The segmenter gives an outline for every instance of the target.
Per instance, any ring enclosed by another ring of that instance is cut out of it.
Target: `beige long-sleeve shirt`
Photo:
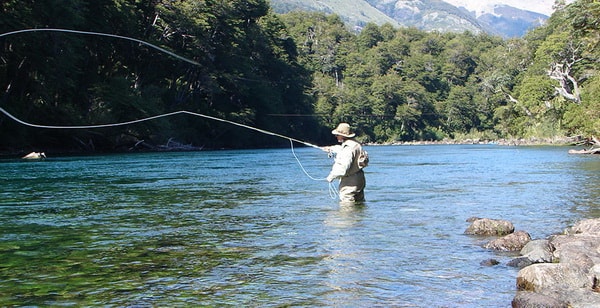
[[[360,171],[357,160],[361,152],[362,146],[356,141],[351,139],[347,139],[340,145],[334,146],[330,148],[333,153],[335,153],[335,160],[331,170],[329,174],[328,179],[333,179],[342,177],[352,175]]]

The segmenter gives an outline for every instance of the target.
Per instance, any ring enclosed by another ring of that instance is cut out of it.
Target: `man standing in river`
[[[341,202],[349,202],[364,201],[364,190],[366,183],[363,168],[365,166],[362,160],[364,152],[360,143],[354,139],[355,135],[352,131],[349,123],[340,123],[331,133],[336,136],[339,145],[323,147],[324,151],[335,155],[335,160],[331,170],[326,180],[331,183],[335,178],[340,178],[339,191],[339,197]]]

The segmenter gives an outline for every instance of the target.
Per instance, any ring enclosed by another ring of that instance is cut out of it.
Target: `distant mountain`
[[[501,6],[496,6],[493,13],[485,13],[478,16],[477,19],[485,28],[488,33],[499,35],[505,37],[521,37],[528,31],[536,27],[543,25],[548,18],[548,16],[542,14],[515,8],[510,6],[503,5]]]
[[[373,22],[380,25],[385,23],[389,23],[396,27],[402,26],[397,21],[372,6],[367,2],[362,0],[352,1],[352,5],[348,5],[348,0],[271,0],[271,7],[278,13],[285,13],[293,11],[316,11],[331,14],[335,13],[340,16],[345,23],[353,27],[361,27],[365,25],[369,22]]]
[[[532,1],[518,0],[442,0],[460,8],[461,7],[473,12],[478,16],[484,13],[493,13],[495,6],[500,6],[504,5],[509,6],[523,10],[538,13],[549,17],[554,11],[555,0],[536,0]],[[566,4],[574,2],[576,0],[565,0]]]
[[[540,13],[507,5],[501,4],[502,0],[495,1],[471,0],[472,4],[479,2],[480,6],[473,10],[472,6],[467,7],[463,6],[457,7],[449,2],[468,3],[469,0],[450,0],[446,1],[438,0],[271,0],[271,5],[276,13],[285,13],[296,10],[315,11],[338,14],[350,27],[359,29],[370,22],[380,24],[389,23],[396,27],[415,27],[426,31],[459,32],[469,31],[475,33],[483,32],[508,38],[522,36],[529,30],[541,25],[547,20],[548,16]],[[485,6],[481,6],[481,2],[486,2]]]
[[[369,4],[393,19],[403,26],[414,27],[428,31],[455,32],[463,32],[467,30],[473,32],[478,33],[485,30],[483,26],[472,16],[466,10],[462,10],[446,2],[439,0],[366,0]]]

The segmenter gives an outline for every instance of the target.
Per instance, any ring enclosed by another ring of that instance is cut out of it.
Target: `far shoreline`
[[[365,143],[365,145],[430,145],[483,145],[487,144],[491,145],[510,146],[580,146],[581,141],[576,138],[561,137],[541,138],[531,137],[533,138],[515,138],[507,139],[503,138],[499,139],[479,139],[475,138],[457,139],[446,139],[434,141],[432,140],[426,141],[428,140],[403,141],[384,143]]]
[[[364,142],[363,145],[368,146],[407,146],[430,145],[487,145],[510,146],[553,146],[576,147],[583,149],[587,146],[580,139],[576,138],[561,137],[541,138],[531,137],[533,138],[517,138],[505,139],[503,138],[494,140],[488,139],[467,138],[463,139],[423,140],[402,141],[379,143]],[[54,149],[50,148],[46,149],[41,148],[33,150],[30,146],[29,149],[0,150],[0,159],[19,159],[31,152],[44,152],[52,157],[83,156],[108,155],[117,154],[167,152],[187,152],[206,151],[237,150],[234,148],[218,148],[180,149],[173,149],[153,150],[149,149],[143,150],[108,150],[89,152],[91,151],[79,151],[72,149]],[[239,148],[239,150],[246,149],[265,149],[274,148],[271,146],[248,148]]]

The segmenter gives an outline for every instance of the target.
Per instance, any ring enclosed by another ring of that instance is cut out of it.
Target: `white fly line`
[[[142,40],[125,36],[118,35],[98,32],[85,31],[73,30],[69,29],[51,28],[35,28],[31,29],[26,29],[13,31],[0,34],[0,37],[8,36],[18,34],[30,32],[61,32],[75,34],[89,35],[102,36],[114,38],[127,40],[139,43],[150,47],[167,54],[173,57],[186,62],[197,66],[201,66],[201,64],[197,62],[176,54],[170,51],[163,48]]]
[[[236,122],[216,117],[194,112],[183,110],[166,113],[139,119],[116,123],[92,125],[73,125],[67,126],[47,125],[30,123],[22,120],[16,117],[0,106],[0,111],[13,120],[23,125],[36,128],[49,129],[91,129],[113,127],[128,125],[152,120],[164,117],[173,116],[179,114],[185,114],[222,122],[234,125],[259,132],[270,135],[286,139],[306,145],[314,148],[321,149],[319,146],[297,139],[262,129]]]
[[[226,123],[252,130],[265,134],[286,139],[290,141],[291,150],[294,157],[304,173],[311,179],[318,181],[326,180],[326,178],[315,178],[308,173],[302,164],[294,151],[293,142],[297,142],[314,148],[322,150],[322,148],[316,145],[297,139],[255,127],[244,124],[199,113],[184,110],[167,113],[135,120],[108,124],[90,125],[76,125],[68,126],[46,125],[30,123],[20,119],[8,112],[4,108],[0,107],[0,112],[4,114],[16,122],[29,127],[45,129],[92,129],[114,127],[133,124],[165,117],[173,116],[179,114],[185,114],[204,118],[212,120]]]
[[[30,123],[20,119],[8,112],[4,108],[0,107],[0,111],[13,120],[23,125],[36,128],[47,129],[91,129],[113,127],[128,125],[176,115],[181,114],[185,114],[230,124],[259,132],[265,134],[287,139],[289,140],[292,146],[292,152],[303,172],[310,178],[314,180],[327,180],[315,178],[309,175],[294,152],[293,142],[297,142],[321,150],[319,146],[297,139],[248,125],[200,113],[183,110],[166,113],[135,120],[107,124],[85,125],[68,125],[64,126],[54,125],[49,125]],[[34,28],[32,29],[25,29],[8,32],[0,34],[1,37],[25,33],[38,32],[59,32],[84,35],[89,35],[102,36],[133,41],[150,47],[178,59],[197,66],[202,66],[197,62],[176,54],[163,48],[139,39],[118,35],[106,33],[56,28]]]

